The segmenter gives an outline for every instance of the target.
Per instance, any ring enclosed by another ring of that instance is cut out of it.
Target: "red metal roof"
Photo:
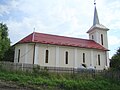
[[[31,34],[19,41],[17,44],[24,43],[37,43],[48,44],[57,45],[66,46],[70,46],[84,48],[89,48],[103,50],[108,50],[102,46],[94,41],[92,40],[83,39],[77,38],[68,37],[55,35],[47,34],[39,33],[35,32]]]

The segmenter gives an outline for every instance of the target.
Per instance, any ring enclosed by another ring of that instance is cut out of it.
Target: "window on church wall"
[[[100,65],[100,55],[98,53],[98,65]]]
[[[20,60],[20,48],[18,51],[18,63]]]
[[[101,43],[103,46],[103,34],[101,34]]]
[[[92,40],[94,40],[94,36],[92,34]]]
[[[83,63],[85,63],[85,53],[83,53]]]
[[[48,49],[47,51],[46,49],[45,58],[45,63],[48,63],[49,53]]]
[[[65,63],[68,64],[68,51],[66,51],[65,54]]]

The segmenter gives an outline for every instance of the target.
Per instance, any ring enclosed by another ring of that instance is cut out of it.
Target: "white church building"
[[[97,69],[98,70],[102,70],[106,67],[109,67],[108,46],[107,32],[109,29],[99,23],[99,20],[97,12],[96,6],[95,4],[94,15],[93,23],[92,27],[86,32],[89,34],[89,39],[85,39],[70,37],[54,35],[41,33],[35,32],[32,33],[21,40],[14,45],[15,46],[14,63],[22,63],[33,64],[37,64],[41,66],[56,67],[78,68],[82,65],[87,67],[85,68],[92,67],[93,67]]]

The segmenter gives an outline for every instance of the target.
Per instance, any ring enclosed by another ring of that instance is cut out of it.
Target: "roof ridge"
[[[65,36],[60,35],[50,34],[44,33],[34,32],[34,33],[47,35],[52,36],[61,37],[73,39],[86,40],[91,41],[88,39],[79,38],[75,37]]]
[[[49,44],[54,45],[67,46],[76,47],[85,48],[94,49],[103,50],[107,50],[107,49],[103,47],[99,44],[95,42],[92,40],[78,38],[70,37],[55,35],[50,34],[42,33],[35,32],[30,34],[29,35],[22,39],[20,41],[15,44],[16,46],[16,44],[29,43],[34,43]],[[33,38],[33,33],[34,35],[34,41],[32,40]]]

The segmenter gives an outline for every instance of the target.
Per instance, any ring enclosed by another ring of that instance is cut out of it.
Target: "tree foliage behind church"
[[[2,60],[6,57],[5,54],[7,51],[8,49],[9,51],[10,45],[10,39],[8,37],[8,28],[6,24],[0,23],[0,60]]]
[[[120,46],[119,48],[116,53],[116,54],[113,55],[110,62],[110,67],[115,69],[120,70]]]

